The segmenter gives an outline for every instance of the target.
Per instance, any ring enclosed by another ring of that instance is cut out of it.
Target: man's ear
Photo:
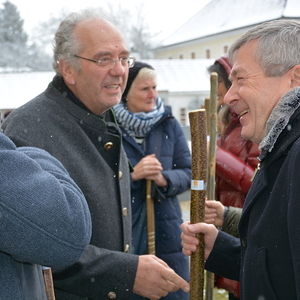
[[[72,67],[62,59],[60,60],[59,61],[58,66],[59,70],[63,77],[64,81],[67,85],[75,85],[74,68]]]
[[[293,76],[291,83],[291,87],[294,88],[298,86],[300,86],[300,64],[296,65],[291,69],[292,73],[292,78]]]

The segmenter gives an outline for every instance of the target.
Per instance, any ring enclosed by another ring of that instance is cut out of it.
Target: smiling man
[[[198,241],[194,235],[199,232],[205,233],[205,248],[206,268],[222,276],[241,281],[241,298],[247,300],[260,299],[300,299],[300,231],[298,225],[300,221],[300,174],[299,170],[300,164],[300,22],[293,20],[277,20],[262,24],[244,34],[230,47],[229,58],[233,66],[230,76],[232,85],[225,97],[225,103],[232,106],[239,115],[242,126],[242,136],[258,144],[261,151],[260,166],[246,199],[239,225],[239,240],[218,230],[213,226],[203,223],[191,224],[187,222],[182,225],[183,232],[182,237],[183,252],[188,256],[197,249]]]
[[[45,149],[62,162],[65,167],[84,193],[90,209],[92,218],[92,236],[90,244],[78,262],[64,270],[53,269],[56,299],[60,300],[97,299],[129,299],[133,292],[148,298],[157,299],[181,288],[188,292],[190,286],[161,260],[152,255],[130,255],[131,233],[131,208],[129,170],[129,164],[122,146],[122,139],[111,108],[119,102],[127,81],[129,67],[134,65],[134,58],[130,57],[124,40],[118,29],[95,10],[87,10],[79,13],[69,15],[60,25],[55,37],[54,64],[56,75],[45,91],[34,99],[10,114],[3,125],[4,132],[19,146],[30,145]]]

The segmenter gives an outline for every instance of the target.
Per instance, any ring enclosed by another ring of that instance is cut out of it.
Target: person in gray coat
[[[71,265],[79,259],[90,240],[91,232],[91,218],[85,198],[81,191],[71,178],[62,164],[44,150],[28,147],[17,148],[4,134],[0,132],[0,267],[0,300],[6,300],[10,299],[17,300],[47,300],[42,270],[43,266],[61,269]]]
[[[157,299],[181,288],[189,289],[189,285],[160,259],[153,255],[130,255],[131,233],[130,166],[122,145],[122,138],[113,112],[112,107],[119,102],[127,80],[129,67],[133,66],[135,60],[131,57],[121,33],[114,25],[106,20],[97,10],[91,9],[71,14],[60,24],[55,37],[54,64],[56,75],[45,91],[34,99],[11,113],[3,123],[4,132],[18,145],[30,145],[43,148],[59,159],[82,190],[87,200],[92,218],[92,236],[90,244],[78,262],[63,270],[53,269],[56,300],[97,299],[128,299],[133,292],[152,299]]]

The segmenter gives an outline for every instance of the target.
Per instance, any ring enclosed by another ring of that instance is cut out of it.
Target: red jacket
[[[241,126],[238,117],[235,113],[231,113],[232,120],[226,129],[224,137],[219,137],[217,141],[216,166],[216,199],[222,202],[226,206],[243,207],[244,201],[251,184],[250,180],[256,167],[257,167],[259,154],[258,145],[246,140],[241,137]]]

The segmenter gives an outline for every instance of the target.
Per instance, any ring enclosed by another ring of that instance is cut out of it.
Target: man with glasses
[[[45,91],[30,102],[12,112],[3,125],[4,132],[19,146],[28,145],[44,148],[61,161],[85,195],[91,212],[93,229],[91,242],[79,261],[66,269],[62,270],[53,269],[57,300],[96,299],[129,299],[132,292],[153,299],[158,299],[180,288],[189,291],[189,285],[161,260],[151,255],[138,256],[129,254],[131,239],[130,167],[121,143],[121,137],[111,108],[119,102],[127,80],[128,70],[134,63],[134,58],[130,57],[123,38],[119,31],[94,10],[86,10],[78,14],[71,14],[61,23],[55,36],[54,65],[56,75]]]

